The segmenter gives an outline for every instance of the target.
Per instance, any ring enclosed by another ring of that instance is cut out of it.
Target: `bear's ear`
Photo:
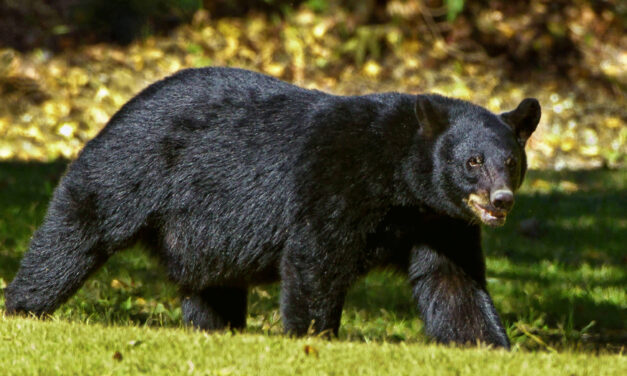
[[[541,108],[539,102],[534,98],[525,98],[518,106],[515,110],[501,114],[500,116],[503,121],[512,127],[521,146],[524,146],[526,142],[535,130],[539,122],[541,115]]]
[[[420,126],[420,131],[426,138],[432,138],[438,134],[446,128],[448,124],[448,107],[445,102],[445,98],[438,95],[417,95],[415,106],[415,114]]]

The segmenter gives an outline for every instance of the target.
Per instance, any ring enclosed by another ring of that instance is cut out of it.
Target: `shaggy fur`
[[[466,200],[472,194],[484,198],[497,188],[517,189],[526,169],[523,144],[536,127],[541,112],[536,100],[526,99],[515,111],[497,116],[471,103],[434,95],[412,95],[392,93],[342,97],[296,87],[265,75],[238,69],[210,68],[185,70],[148,87],[116,113],[99,135],[87,144],[58,185],[44,221],[36,232],[15,278],[5,291],[7,313],[51,313],[77,290],[113,253],[141,240],[165,263],[171,279],[180,286],[184,321],[206,330],[245,326],[247,288],[257,284],[281,280],[281,308],[285,332],[303,336],[309,330],[337,334],[346,291],[356,279],[375,266],[394,265],[407,272],[428,333],[440,342],[474,343],[478,340],[508,348],[509,342],[487,292],[477,212]],[[480,155],[480,167],[468,159]],[[487,208],[503,216],[486,201]]]

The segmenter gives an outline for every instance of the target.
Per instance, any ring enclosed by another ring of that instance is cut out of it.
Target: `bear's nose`
[[[494,207],[498,209],[507,210],[511,209],[514,203],[514,199],[513,192],[508,189],[500,189],[491,193],[490,200]]]

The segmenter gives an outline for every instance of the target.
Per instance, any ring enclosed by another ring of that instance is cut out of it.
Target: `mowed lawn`
[[[328,342],[314,338],[292,339],[282,336],[277,285],[257,287],[250,291],[248,327],[244,334],[208,334],[182,328],[179,300],[175,286],[168,282],[163,267],[138,247],[116,255],[47,321],[0,316],[0,374],[207,374],[211,375],[372,374],[466,374],[470,375],[541,374],[554,375],[627,374],[627,360],[624,355],[627,338],[627,171],[600,170],[575,172],[530,171],[515,208],[504,228],[484,230],[484,244],[487,257],[489,289],[512,339],[513,352],[452,348],[432,344],[425,336],[405,278],[389,271],[375,271],[355,285],[347,299],[339,339]],[[66,162],[41,163],[0,162],[0,290],[10,282],[35,228],[40,224],[54,187],[66,167]],[[0,296],[0,314],[5,302]]]

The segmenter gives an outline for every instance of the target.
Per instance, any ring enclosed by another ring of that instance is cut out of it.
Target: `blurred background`
[[[520,1],[492,0],[305,0],[214,0],[0,0],[0,160],[28,160],[49,161],[60,157],[73,159],[86,141],[94,137],[116,110],[145,86],[182,68],[213,65],[242,67],[260,71],[303,86],[343,94],[362,94],[375,91],[435,92],[470,100],[497,112],[511,109],[526,96],[538,97],[543,107],[542,122],[528,147],[531,168],[572,169],[625,166],[627,104],[624,97],[627,83],[627,2],[618,0],[542,0]]]

